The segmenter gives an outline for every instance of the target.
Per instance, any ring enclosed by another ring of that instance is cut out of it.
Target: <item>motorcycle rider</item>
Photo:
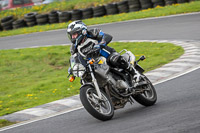
[[[133,75],[137,82],[140,78],[140,74],[137,72],[135,70],[131,65],[125,58],[115,51],[116,50],[106,45],[112,40],[112,36],[108,34],[106,34],[99,29],[95,28],[90,30],[87,29],[87,27],[82,21],[78,20],[70,23],[67,28],[67,33],[68,37],[72,43],[70,50],[72,55],[78,52],[83,58],[87,58],[88,56],[88,54],[94,53],[98,53],[103,56],[107,59],[107,63],[113,67],[118,67],[128,71],[131,75]]]

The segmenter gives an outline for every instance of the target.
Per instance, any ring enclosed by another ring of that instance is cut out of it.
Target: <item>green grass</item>
[[[172,5],[172,6],[159,7],[151,9],[144,10],[136,12],[125,13],[114,15],[103,16],[103,17],[87,19],[83,20],[84,23],[88,25],[100,24],[107,23],[123,21],[128,20],[138,19],[142,18],[155,17],[171,15],[184,13],[199,12],[200,10],[200,1],[195,1],[189,3]],[[31,33],[36,32],[41,32],[50,30],[61,29],[68,27],[66,26],[72,21],[70,21],[66,23],[50,24],[52,25],[46,24],[48,25],[30,27],[7,31],[4,31],[0,32],[0,37],[9,36],[14,35]]]
[[[14,124],[15,124],[15,122],[11,122],[3,119],[0,119],[0,128],[5,127],[3,126],[8,126]]]
[[[21,110],[50,102],[67,97],[74,95],[79,93],[79,88],[80,86],[78,77],[73,83],[68,82],[67,74],[68,75],[67,71],[69,64],[69,59],[70,55],[69,46],[52,46],[50,47],[30,48],[14,50],[1,50],[0,53],[0,93],[0,116],[12,113]],[[174,46],[173,44],[165,43],[150,43],[146,42],[136,43],[123,43],[115,42],[108,45],[115,48],[118,52],[123,49],[127,49],[131,51],[135,54],[137,59],[142,55],[146,55],[147,59],[139,64],[147,71],[157,68],[177,58],[185,52],[180,46]]]

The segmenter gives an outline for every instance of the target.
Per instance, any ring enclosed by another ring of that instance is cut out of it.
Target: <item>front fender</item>
[[[91,87],[95,88],[94,84],[91,82],[87,83],[86,83],[81,86],[80,89],[80,91],[82,87],[83,88],[85,86],[93,86]]]

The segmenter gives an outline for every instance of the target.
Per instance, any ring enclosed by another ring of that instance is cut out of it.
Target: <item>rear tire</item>
[[[144,88],[149,90],[145,91],[144,92],[144,93],[133,96],[133,97],[136,101],[142,105],[147,106],[151,106],[155,104],[157,100],[157,95],[156,91],[154,87],[148,78],[144,75],[142,75],[143,79],[142,77],[143,80],[148,82],[149,84],[142,87],[146,87]]]
[[[90,86],[85,86],[81,88],[80,93],[80,99],[84,107],[91,115],[97,119],[104,121],[111,120],[114,114],[114,109],[111,101],[109,97],[101,90],[100,90],[101,92],[103,101],[99,101],[97,98],[97,93],[94,87]]]

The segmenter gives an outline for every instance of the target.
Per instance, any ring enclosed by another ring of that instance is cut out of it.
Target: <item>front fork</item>
[[[101,101],[102,99],[102,97],[99,86],[98,87],[97,81],[95,77],[90,64],[88,65],[89,69],[90,73],[91,73],[92,81],[97,92],[98,97]]]

